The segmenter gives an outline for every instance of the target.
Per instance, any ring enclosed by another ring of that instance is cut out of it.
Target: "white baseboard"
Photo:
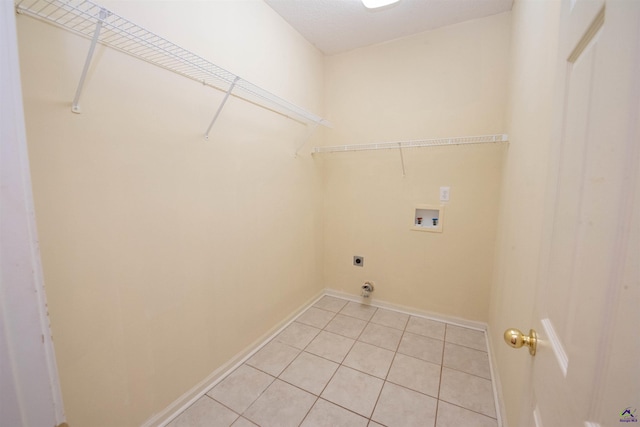
[[[419,310],[414,308],[379,300],[374,297],[365,298],[327,288],[324,289],[324,294],[356,302],[368,304],[377,307],[425,318],[432,320],[448,323],[454,325],[482,331],[486,331],[487,327],[487,323],[470,320],[453,316],[449,316],[423,310]]]
[[[492,344],[486,323],[426,311],[378,300],[374,298],[365,298],[326,288],[295,311],[226,363],[218,368],[202,381],[180,397],[166,408],[146,421],[141,427],[164,427],[176,417],[199,399],[243,363],[256,353],[297,318],[322,297],[326,295],[403,313],[481,331],[485,333],[489,357],[498,425],[500,427],[506,427],[502,401],[502,394],[494,357],[493,358]]]
[[[479,330],[484,332],[488,353],[492,383],[498,427],[507,427],[505,407],[504,409],[502,390],[493,349],[493,345],[487,323],[465,319],[453,316],[449,316],[417,309],[387,302],[378,300],[374,298],[366,298],[360,297],[347,293],[326,288],[325,295],[334,296],[340,298],[371,305],[377,307],[400,312],[411,315],[425,318],[471,329]]]
[[[299,316],[323,296],[325,292],[321,291],[282,321],[268,331],[242,351],[236,354],[234,357],[214,371],[198,384],[177,399],[162,411],[156,414],[143,423],[140,427],[164,427],[185,410],[203,396],[211,389],[268,343],[271,339],[277,335],[283,330]]]
[[[508,427],[507,424],[506,411],[503,402],[503,394],[497,366],[492,338],[491,329],[487,328],[485,335],[487,340],[487,344],[489,360],[490,365],[492,382],[498,427]]]

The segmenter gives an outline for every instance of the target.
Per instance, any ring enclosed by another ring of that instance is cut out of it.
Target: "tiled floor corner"
[[[490,369],[484,332],[328,296],[324,296],[253,356],[214,387],[209,392],[171,422],[168,427],[234,426],[371,427],[381,426],[386,427],[498,427]]]

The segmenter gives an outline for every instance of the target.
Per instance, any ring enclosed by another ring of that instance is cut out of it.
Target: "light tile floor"
[[[483,332],[331,297],[324,296],[253,356],[214,387],[209,392],[171,422],[168,427],[262,426],[345,427],[371,426],[402,427],[498,427],[487,351]]]

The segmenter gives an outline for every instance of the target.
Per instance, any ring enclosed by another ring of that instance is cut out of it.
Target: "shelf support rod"
[[[405,169],[405,165],[402,147],[402,142],[398,142],[398,146],[400,154],[401,163],[402,167],[402,174],[404,178],[406,175]]]
[[[310,139],[318,127],[319,125],[319,121],[315,121],[317,122],[313,122],[313,124],[308,130],[306,134],[301,140],[300,144],[296,147],[295,156],[296,157],[297,157],[299,152],[306,144]]]
[[[209,140],[209,133],[221,112],[230,95],[236,84],[240,78],[239,76],[236,76],[234,80],[229,87],[212,120],[205,133],[205,139]]]
[[[83,88],[86,76],[88,72],[94,52],[104,20],[108,16],[108,12],[105,8],[100,8],[99,16],[91,43],[77,89],[72,104],[72,112],[78,114],[82,112],[79,106],[79,101]]]

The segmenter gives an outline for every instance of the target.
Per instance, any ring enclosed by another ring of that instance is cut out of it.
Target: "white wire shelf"
[[[357,144],[336,146],[318,147],[314,147],[312,153],[326,153],[339,152],[394,149],[428,147],[441,146],[460,145],[508,142],[508,135],[504,134],[458,137],[401,141],[387,142],[364,144]]]
[[[331,126],[328,121],[255,85],[158,35],[120,16],[97,4],[87,0],[16,0],[16,11],[57,26],[89,39],[94,39],[87,60],[87,65],[91,59],[92,51],[96,41],[104,45],[183,76],[227,93],[220,109],[229,95],[242,99],[304,124],[316,124]],[[82,78],[77,92],[82,90]],[[77,103],[78,93],[73,103]]]

